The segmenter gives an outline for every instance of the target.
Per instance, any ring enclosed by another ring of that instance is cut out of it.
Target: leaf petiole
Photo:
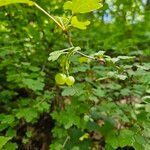
[[[65,30],[65,29],[55,18],[46,11],[40,6],[36,3],[34,3],[35,6],[44,13],[56,23],[64,32]]]

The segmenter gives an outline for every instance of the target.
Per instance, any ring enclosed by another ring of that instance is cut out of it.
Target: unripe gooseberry
[[[72,86],[74,84],[75,80],[73,76],[70,76],[66,77],[66,83],[68,86]]]
[[[55,80],[57,84],[62,85],[64,85],[66,81],[66,75],[62,73],[57,73],[55,76]]]

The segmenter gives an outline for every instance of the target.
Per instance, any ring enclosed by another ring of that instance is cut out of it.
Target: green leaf
[[[119,147],[123,147],[122,148],[126,146],[133,146],[134,140],[134,132],[131,132],[133,131],[126,129],[124,129],[120,131],[119,135],[117,135],[114,131],[108,134],[106,138],[106,143],[108,144],[115,149]]]
[[[48,60],[50,61],[54,61],[58,59],[61,55],[65,53],[64,51],[66,50],[58,50],[60,51],[55,51],[49,54],[49,56]]]
[[[150,150],[150,144],[147,143],[144,147],[145,149],[146,150]]]
[[[77,146],[76,146],[71,149],[72,150],[79,150],[81,149]]]
[[[73,1],[68,1],[64,4],[64,8],[65,10],[67,9],[71,10],[73,14],[76,13],[85,13],[90,12],[94,10],[96,10],[102,7],[102,4],[98,3],[101,1],[97,0],[71,0]]]
[[[64,89],[62,93],[62,96],[73,96],[76,92],[75,88],[71,87],[68,87],[64,88]]]
[[[22,3],[26,3],[30,5],[34,5],[35,3],[33,1],[27,0],[0,0],[0,7],[3,6],[9,5],[9,4]]]
[[[142,97],[142,99],[145,103],[149,103],[150,101],[150,96],[149,95],[145,95],[147,96]]]
[[[73,17],[72,18],[71,22],[72,26],[73,26],[80,29],[85,30],[90,23],[90,21],[80,22],[76,16],[75,16]]]
[[[114,150],[109,144],[105,144],[105,150]]]
[[[16,116],[18,119],[23,118],[25,118],[27,122],[32,122],[33,120],[38,118],[38,114],[36,110],[37,109],[31,108],[27,108],[23,109],[20,109],[18,113],[17,112]]]
[[[73,109],[68,108],[67,110],[66,108],[66,110],[59,113],[55,112],[54,111],[52,115],[53,119],[58,120],[56,121],[63,125],[65,129],[69,129],[71,126],[76,125],[78,127],[84,126],[83,122],[84,122],[76,113]]]
[[[40,112],[47,112],[49,110],[50,106],[47,102],[43,102],[41,103],[40,101],[39,103],[35,105],[35,108]]]
[[[7,124],[0,124],[0,132],[6,129],[8,126]]]
[[[53,143],[50,145],[50,149],[48,150],[62,150],[62,145],[60,143],[54,142],[56,143]]]
[[[4,146],[3,150],[16,150],[18,146],[16,145],[18,144],[9,142]]]
[[[2,149],[5,144],[12,138],[10,137],[8,137],[0,136],[0,149]]]
[[[12,124],[13,123],[15,119],[13,115],[5,115],[1,122],[3,124]]]
[[[34,90],[32,91],[43,90],[44,86],[44,84],[41,80],[37,79],[39,80],[29,79],[25,79],[25,78],[22,80],[23,82],[28,88]]]
[[[118,79],[123,80],[127,79],[127,76],[125,75],[118,74],[120,75],[116,75],[116,76]]]
[[[110,132],[106,138],[106,144],[110,145],[113,149],[116,149],[119,145],[119,144],[116,134],[114,132]]]
[[[150,113],[150,103],[148,104],[146,104],[145,107],[145,111],[149,113]]]
[[[134,141],[134,137],[132,136],[134,136],[134,132],[131,132],[133,131],[126,129],[124,129],[120,131],[120,135],[118,137],[119,146],[122,147],[128,146],[132,146]]]
[[[82,49],[78,46],[73,48],[73,53],[75,53],[81,50]]]
[[[146,150],[145,146],[147,145],[145,144],[148,144],[143,136],[139,134],[137,134],[134,136],[134,140],[133,147],[137,150]]]
[[[98,88],[93,90],[94,91],[94,95],[98,96],[99,97],[104,97],[105,95],[105,91],[99,87]]]
[[[55,126],[53,130],[52,131],[54,139],[55,137],[60,138],[64,138],[62,137],[67,136],[68,132],[67,134],[67,131],[60,127]]]
[[[16,131],[10,127],[7,131],[6,134],[6,136],[11,137],[17,136],[16,135]]]

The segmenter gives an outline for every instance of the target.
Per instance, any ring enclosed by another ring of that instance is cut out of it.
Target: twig
[[[77,51],[77,53],[81,55],[90,59],[96,60],[96,58],[95,57],[89,56],[81,52]]]
[[[62,146],[62,150],[64,150],[64,148],[66,144],[70,138],[70,136],[67,136],[67,137],[64,142]]]
[[[67,37],[70,45],[72,47],[74,47],[72,41],[72,39],[69,32],[68,32],[62,22],[62,25],[51,15],[40,6],[36,3],[34,5],[45,14],[55,22],[62,30]],[[91,56],[89,56],[78,51],[77,53],[81,55],[90,59],[96,60],[97,59]]]
[[[65,33],[68,39],[69,43],[71,47],[74,47],[72,41],[72,39],[69,32],[67,30]]]
[[[59,22],[52,16],[41,7],[36,3],[34,5],[40,10],[44,13],[56,23],[64,32],[65,28],[63,28]]]
[[[34,5],[45,14],[55,22],[62,30],[67,37],[70,45],[71,46],[73,47],[73,45],[71,37],[69,33],[65,27],[62,21],[61,20],[62,24],[61,26],[61,23],[60,23],[51,15],[40,6],[36,3]]]

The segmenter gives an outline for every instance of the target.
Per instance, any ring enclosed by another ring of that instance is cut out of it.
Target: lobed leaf
[[[80,29],[85,30],[90,23],[90,21],[87,21],[83,22],[79,21],[77,17],[75,16],[73,17],[72,18],[71,22],[72,26],[73,26]]]
[[[2,149],[5,144],[12,138],[10,137],[0,136],[0,149]]]
[[[64,5],[64,9],[67,10],[67,9],[72,11],[73,14],[78,13],[85,13],[90,12],[94,10],[96,10],[102,7],[102,5],[99,0],[74,0],[70,1],[67,1]]]
[[[27,0],[0,0],[0,7],[3,6],[9,5],[10,4],[21,3],[25,3],[30,5],[31,6],[35,4],[33,1]]]
[[[59,51],[55,51],[49,54],[49,56],[48,60],[50,61],[54,61],[58,59],[63,53],[64,55],[64,50],[57,50]]]

